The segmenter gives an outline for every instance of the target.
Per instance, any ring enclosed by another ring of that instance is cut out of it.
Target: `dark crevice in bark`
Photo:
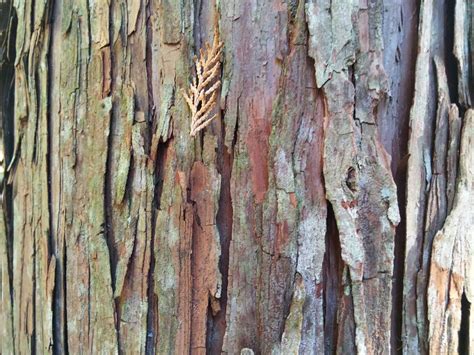
[[[13,157],[14,149],[14,121],[13,112],[14,92],[14,62],[16,54],[15,47],[16,39],[17,17],[12,5],[7,2],[2,6],[9,7],[9,9],[2,9],[2,13],[8,12],[0,21],[6,21],[0,23],[1,31],[5,31],[5,37],[0,39],[0,48],[4,48],[0,54],[0,98],[2,99],[1,106],[3,131],[4,157],[5,166],[8,166]]]
[[[47,86],[47,92],[46,96],[47,102],[47,120],[46,124],[47,140],[46,163],[47,175],[48,214],[49,218],[48,241],[48,268],[53,254],[57,257],[56,252],[57,244],[52,230],[53,224],[52,185],[51,187],[52,177],[52,140],[53,124],[51,112],[52,84]],[[60,316],[58,289],[57,285],[61,282],[57,282],[60,276],[60,271],[59,260],[56,259],[55,278],[55,285],[53,291],[53,297],[51,307],[53,321],[52,322],[52,344],[50,344],[55,352],[60,353],[60,332],[58,320]],[[49,42],[49,47],[46,56],[46,60],[48,68],[47,75],[47,82],[51,84],[54,80],[50,69],[51,65],[51,57],[53,46],[53,37],[51,32]],[[47,23],[52,33],[57,1],[52,0],[48,9]]]
[[[95,331],[91,329],[91,300],[92,302],[91,295],[91,265],[89,257],[88,256],[87,265],[87,335],[86,339],[91,339],[90,335],[91,331]],[[93,338],[90,344],[90,349],[94,349],[94,348]]]
[[[150,355],[154,355],[156,348],[155,349],[156,332],[158,331],[157,324],[157,311],[155,306],[158,304],[158,298],[154,291],[154,286],[153,272],[155,265],[155,258],[154,253],[152,248],[152,252],[150,268],[151,269],[148,275],[148,284],[149,286],[147,292],[148,301],[147,322],[147,330],[146,339],[145,354]],[[154,239],[154,232],[151,239],[151,245],[153,245]]]
[[[464,112],[459,105],[458,80],[458,72],[457,61],[453,52],[454,44],[455,6],[456,0],[446,0],[445,17],[445,26],[444,30],[445,32],[444,39],[445,43],[444,50],[445,50],[444,57],[445,66],[448,82],[449,94],[451,103],[457,103],[462,116]]]
[[[471,305],[466,296],[465,292],[463,292],[461,304],[461,323],[459,333],[459,354],[471,354],[473,349],[469,349],[469,336],[470,336],[469,332],[470,324],[469,326],[470,320],[470,311]]]
[[[151,231],[151,237],[150,246],[151,250],[150,261],[150,267],[148,275],[148,283],[147,296],[148,300],[147,321],[147,336],[146,340],[145,353],[150,355],[155,353],[155,345],[158,328],[157,309],[158,301],[158,297],[155,293],[155,279],[154,279],[156,259],[155,254],[155,244],[156,226],[157,212],[161,206],[161,195],[162,195],[167,153],[172,137],[165,142],[160,141],[157,147],[156,158],[154,168],[154,192],[152,204]]]
[[[39,140],[38,130],[40,123],[41,118],[39,117],[40,113],[40,105],[39,101],[40,91],[40,81],[38,73],[35,67],[33,75],[34,87],[36,97],[31,101],[34,101],[35,107],[36,116],[34,126],[35,124],[33,139],[34,139],[33,146],[32,160],[34,164],[38,164],[37,150],[38,152],[38,138]],[[32,50],[35,51],[35,49]]]
[[[135,175],[135,157],[133,153],[133,151],[130,156],[130,163],[129,168],[127,173],[127,177],[125,185],[123,200],[123,204],[127,203],[129,208],[132,202],[133,194],[132,187],[133,189],[133,178]],[[118,256],[112,260],[115,262],[115,267],[117,266],[118,262]],[[113,238],[114,242],[114,249],[115,247],[115,238]],[[115,276],[115,271],[114,274]]]
[[[68,325],[67,320],[68,318],[67,313],[68,315],[67,304],[67,285],[66,281],[67,267],[67,249],[65,245],[64,248],[64,253],[63,264],[64,268],[63,277],[63,281],[62,279],[63,285],[64,303],[63,307],[64,311],[64,325],[63,323],[64,329],[63,328],[64,335],[64,352],[65,354],[69,354],[68,341]]]
[[[221,188],[219,200],[219,205],[216,220],[220,240],[221,250],[221,255],[219,261],[219,269],[222,276],[222,286],[220,303],[221,309],[211,320],[212,326],[208,327],[207,347],[208,351],[213,354],[218,354],[222,352],[223,340],[226,328],[227,295],[228,283],[230,245],[232,237],[233,211],[231,192],[231,180],[233,160],[233,155],[229,152],[224,144],[222,138],[222,143],[218,146],[218,154],[217,169],[221,177]],[[222,137],[224,136],[224,125],[222,125]]]
[[[108,246],[112,280],[112,289],[115,296],[114,302],[115,306],[115,323],[117,343],[119,354],[123,353],[120,346],[121,344],[120,328],[121,322],[122,298],[122,294],[115,295],[116,283],[116,270],[119,259],[115,242],[114,234],[107,236],[106,241]],[[134,238],[133,241],[132,251],[126,265],[125,270],[124,285],[130,279],[129,272],[131,272],[135,254],[138,219],[134,219],[132,218],[130,222],[130,229]],[[125,191],[123,201],[131,204],[133,176],[135,175],[135,159],[132,153],[130,160],[130,165],[125,186]],[[107,211],[110,215],[110,219],[107,223],[107,228],[108,232],[113,232],[112,223],[112,214],[113,208],[112,201],[109,206],[105,205]],[[109,143],[108,148],[112,147],[111,143]],[[122,291],[123,292],[126,286],[123,286]],[[112,196],[111,188],[110,190],[110,195]],[[113,199],[110,197],[110,202]]]
[[[110,117],[110,130],[108,138],[108,147],[107,152],[104,191],[104,215],[105,217],[104,234],[108,249],[110,266],[112,289],[114,293],[115,291],[117,259],[117,252],[115,247],[114,236],[112,225],[112,214],[113,206],[111,174],[110,162],[112,158],[112,148],[114,143],[113,140],[116,119],[115,118],[116,114],[113,108]],[[113,107],[116,106],[114,102]]]
[[[469,74],[468,79],[469,77],[469,82],[468,87],[470,92],[471,102],[472,104],[474,101],[474,7],[473,2],[474,1],[470,0],[471,7],[467,10],[467,14],[466,18],[469,22],[468,37],[468,51],[469,55],[468,58]]]
[[[152,83],[153,75],[152,70],[153,66],[152,59],[152,50],[151,46],[153,41],[153,36],[152,25],[150,22],[151,14],[150,3],[148,2],[145,9],[145,17],[146,21],[145,28],[146,35],[145,55],[147,78],[148,107],[148,114],[147,121],[149,129],[149,135],[147,138],[150,143],[152,140],[153,129],[152,129],[155,116],[155,104],[153,98],[154,94],[153,87],[153,81]],[[146,154],[150,154],[151,143],[147,144],[145,150]]]
[[[32,324],[31,345],[31,354],[36,355],[37,339],[37,302],[36,298],[37,282],[37,235],[34,234],[28,237],[33,238],[33,254],[31,257],[31,261],[33,264],[33,272],[32,279],[33,277],[32,288],[32,318],[33,326]]]
[[[392,334],[391,345],[393,353],[402,354],[402,335],[403,313],[403,291],[404,269],[406,242],[406,212],[405,208],[406,194],[406,184],[407,166],[405,161],[398,169],[394,178],[397,188],[397,194],[400,216],[400,222],[396,229],[394,252],[394,264],[392,288],[392,314],[391,318],[392,322],[391,332]]]
[[[170,145],[171,139],[170,139],[165,142],[160,141],[158,144],[157,149],[155,165],[154,176],[154,196],[152,205],[154,211],[161,209],[161,197],[163,189],[163,185],[165,173],[165,168],[167,160],[167,152]],[[156,221],[156,212],[152,222],[152,226],[153,228]]]
[[[206,338],[206,353],[209,354],[215,354],[213,353],[219,354],[221,353],[222,345],[220,349],[221,350],[214,349],[213,346],[215,343],[215,338],[212,337],[216,334],[216,329],[215,318],[212,312],[211,297],[210,296],[209,299],[207,310],[207,318],[206,327],[207,331]]]
[[[115,133],[117,122],[117,117],[119,117],[119,108],[120,102],[116,102],[112,97],[112,106],[109,119],[109,133],[107,139],[107,153],[105,169],[103,197],[104,195],[104,236],[108,251],[112,293],[114,296],[116,288],[116,272],[118,261],[117,249],[115,243],[115,239],[113,227],[113,202],[112,181],[111,160],[113,157],[113,149],[115,142]],[[113,29],[114,19],[113,3],[110,6],[109,26],[110,68],[110,91],[113,95],[116,89],[114,70],[115,61],[112,40],[113,42]],[[120,324],[119,309],[119,299],[115,297],[114,302],[115,310],[114,319],[117,341],[117,346],[120,352],[120,334],[119,330]]]
[[[150,269],[148,275],[147,274],[148,282],[147,297],[148,301],[147,318],[147,330],[146,337],[145,354],[150,355],[155,354],[155,343],[157,328],[157,314],[156,305],[158,304],[158,300],[157,296],[154,292],[154,278],[153,278],[155,266],[155,255],[154,250],[155,228],[153,223],[150,245],[151,246]]]
[[[225,118],[226,109],[220,110],[221,130],[218,140],[216,168],[221,177],[221,181],[220,194],[218,204],[218,210],[216,216],[216,223],[219,235],[221,251],[218,265],[222,280],[221,299],[219,300],[220,306],[220,311],[213,317],[210,307],[208,321],[206,345],[207,352],[213,354],[219,354],[222,352],[226,328],[227,298],[229,266],[230,258],[230,246],[232,238],[233,218],[233,211],[231,191],[231,182],[234,154],[234,150],[237,140],[237,136],[239,116],[239,97],[237,100],[237,107],[235,128],[231,147],[230,148],[225,145],[225,135],[226,131]],[[224,65],[222,65],[220,76],[222,78],[224,74]]]
[[[203,5],[204,0],[195,0],[193,1],[194,13],[194,22],[193,33],[194,47],[194,51],[197,55],[199,51],[198,49],[201,48],[202,44],[202,36],[201,32],[202,28],[201,24],[201,20]]]
[[[4,156],[3,166],[5,174],[3,178],[1,195],[2,197],[2,207],[4,216],[7,253],[8,274],[10,289],[10,298],[12,306],[13,304],[13,203],[12,186],[8,184],[9,176],[7,169],[13,159],[14,149],[14,76],[14,67],[17,18],[12,3],[8,2],[1,4],[0,29],[0,109],[0,117],[3,131],[2,133]]]
[[[190,306],[191,310],[189,313],[189,319],[190,325],[188,334],[189,340],[189,354],[192,354],[195,350],[201,348],[193,345],[193,340],[197,337],[196,334],[200,331],[193,325],[198,325],[193,322],[197,316],[198,311],[196,309],[203,300],[196,297],[196,286],[200,286],[196,280],[199,276],[196,271],[196,261],[197,260],[195,253],[198,249],[198,245],[197,236],[199,236],[197,230],[202,230],[202,226],[199,218],[197,202],[191,199],[191,194],[192,165],[191,168],[188,182],[188,186],[186,190],[187,194],[185,206],[183,212],[183,220],[186,221],[186,213],[188,207],[192,220],[191,232],[185,237],[190,239],[190,250],[191,250],[189,259],[190,263]],[[206,296],[208,304],[207,305],[207,313],[210,314],[210,296],[208,292]],[[206,328],[207,334],[209,334],[209,328]],[[199,134],[202,140],[202,131]],[[206,326],[209,320],[209,316],[206,321]]]
[[[50,13],[48,18],[51,32],[50,37],[49,48],[47,56],[48,74],[48,91],[47,95],[48,103],[48,120],[47,125],[48,143],[47,155],[48,189],[49,222],[50,226],[51,251],[56,257],[55,278],[52,303],[52,350],[53,354],[59,354],[68,353],[67,333],[66,294],[66,250],[64,241],[63,240],[61,253],[59,251],[59,240],[65,236],[58,236],[58,230],[53,228],[53,202],[52,193],[53,157],[60,155],[60,152],[53,152],[53,141],[54,123],[50,106],[52,99],[56,99],[53,92],[55,85],[55,80],[52,68],[56,68],[53,61],[54,49],[57,48],[54,31],[62,25],[59,23],[61,7],[61,2],[54,0],[49,9]],[[60,257],[62,254],[62,261]]]
[[[403,317],[403,288],[405,263],[406,241],[406,197],[407,186],[406,186],[408,161],[409,157],[408,152],[409,123],[410,111],[413,100],[415,87],[415,72],[418,42],[418,29],[419,3],[415,7],[416,13],[409,14],[410,18],[405,20],[403,12],[401,20],[406,39],[401,50],[401,61],[405,64],[402,66],[401,91],[398,101],[399,105],[398,123],[395,128],[396,146],[393,147],[395,160],[392,163],[392,170],[393,176],[397,189],[397,197],[400,216],[400,222],[396,229],[394,244],[394,264],[392,288],[391,342],[392,354],[401,354],[403,347],[402,333]]]
[[[133,237],[133,241],[132,250],[125,269],[126,269],[124,280],[125,285],[132,277],[131,274],[133,271],[135,263],[136,248],[137,244],[138,222],[138,218],[133,218],[130,223],[130,229],[132,232]],[[119,354],[124,354],[126,349],[122,349],[122,343],[120,335],[120,326],[122,321],[126,323],[126,320],[122,320],[122,311],[123,299],[122,294],[117,296],[115,303],[116,307],[115,309],[117,341],[118,350]],[[126,286],[122,289],[125,290]]]
[[[327,219],[327,225],[325,241],[326,243],[326,251],[323,264],[323,273],[324,295],[323,301],[324,321],[324,344],[325,354],[332,354],[336,352],[337,346],[338,322],[337,316],[341,295],[343,291],[342,282],[343,262],[341,256],[341,249],[336,221],[332,207],[328,202]]]
[[[338,346],[344,350],[340,351],[338,348],[335,353],[363,353],[357,348],[356,330],[357,326],[355,316],[355,310],[353,292],[353,283],[350,274],[350,269],[346,266],[343,271],[345,274],[344,279],[341,283],[341,298],[345,296],[348,300],[348,307],[349,311],[347,311],[348,315],[348,321],[346,321],[349,325],[350,342],[345,336],[342,340],[339,336],[338,338]],[[346,297],[344,294],[346,292],[344,288],[348,288],[348,293]],[[349,352],[346,348],[352,349]],[[340,312],[342,315],[343,311]],[[343,324],[346,322],[342,322]]]
[[[158,144],[157,149],[157,159],[154,163],[154,184],[151,217],[151,226],[147,227],[151,229],[150,252],[150,266],[147,277],[147,310],[146,329],[145,354],[150,355],[155,354],[155,343],[157,328],[157,312],[156,307],[158,303],[157,296],[154,291],[154,275],[156,259],[155,258],[155,242],[157,206],[161,197],[163,178],[161,175],[161,181],[157,181],[157,171],[162,168],[164,153],[167,149],[162,145]],[[151,155],[151,143],[153,139],[153,135],[156,116],[155,111],[154,96],[152,78],[153,78],[152,53],[153,34],[152,25],[150,22],[151,14],[151,4],[147,3],[145,11],[146,21],[145,29],[146,33],[146,38],[145,55],[147,76],[148,106],[148,117],[149,133],[147,149],[147,154]],[[158,186],[160,190],[157,192]]]
[[[156,213],[156,209],[154,205],[155,201],[152,202],[152,225],[150,226],[151,230],[150,251],[150,268],[147,277],[147,298],[148,304],[146,324],[146,331],[145,354],[150,355],[155,354],[155,346],[156,332],[158,331],[157,318],[157,312],[156,307],[158,303],[158,298],[154,291],[154,282],[155,260],[155,239]]]

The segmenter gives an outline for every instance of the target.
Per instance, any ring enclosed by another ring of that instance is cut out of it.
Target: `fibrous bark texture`
[[[256,0],[92,0],[0,0],[0,89],[2,209],[0,219],[0,354],[46,353],[63,354],[207,354],[452,354],[474,352],[474,331],[470,305],[474,299],[473,131],[473,0],[446,1]],[[194,59],[214,39],[216,55],[208,64],[210,83],[206,82]],[[203,97],[187,102],[182,93],[201,74]]]

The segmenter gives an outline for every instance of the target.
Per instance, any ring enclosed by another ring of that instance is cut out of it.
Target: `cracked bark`
[[[191,2],[163,0],[70,1],[0,0],[0,93],[3,164],[0,239],[0,353],[76,353],[219,354],[444,353],[473,352],[472,281],[472,110],[472,0],[450,2],[315,0],[226,1],[202,0]],[[186,88],[193,74],[193,55],[211,38],[215,15],[224,45],[218,117],[195,138],[189,136],[189,112],[179,90]]]

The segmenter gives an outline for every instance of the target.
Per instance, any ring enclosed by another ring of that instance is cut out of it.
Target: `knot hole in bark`
[[[354,167],[349,167],[348,172],[347,170],[346,184],[349,189],[354,192],[358,191],[357,190],[357,175],[356,171]]]

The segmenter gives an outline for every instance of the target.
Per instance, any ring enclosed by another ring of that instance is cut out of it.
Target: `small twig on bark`
[[[193,79],[189,89],[189,93],[186,93],[183,89],[182,93],[192,113],[191,120],[190,135],[193,137],[201,130],[211,123],[211,122],[218,114],[211,115],[217,101],[218,91],[221,85],[220,79],[216,79],[220,76],[221,56],[223,44],[220,40],[217,26],[214,27],[214,37],[212,47],[209,43],[205,43],[205,47],[200,49],[200,58],[194,57],[196,71],[196,75]]]

